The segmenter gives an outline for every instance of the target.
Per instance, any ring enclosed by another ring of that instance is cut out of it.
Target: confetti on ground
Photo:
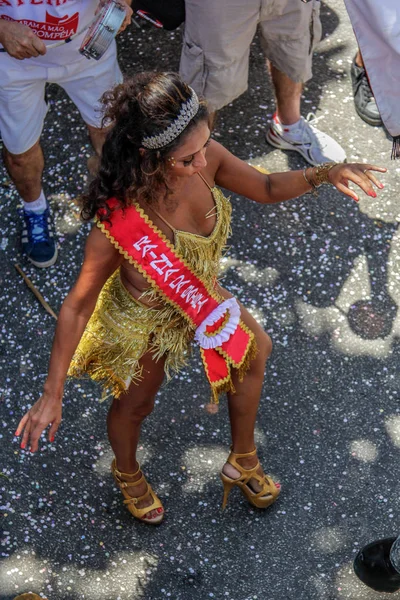
[[[99,404],[100,389],[88,381],[69,381],[66,386],[62,425],[52,445],[43,436],[37,456],[21,451],[13,433],[22,414],[38,399],[43,386],[55,323],[27,289],[12,265],[18,262],[56,313],[79,270],[89,226],[79,221],[78,197],[87,184],[86,160],[92,154],[83,122],[62,91],[52,84],[48,89],[50,108],[43,139],[46,162],[44,185],[54,214],[61,256],[53,269],[36,270],[20,256],[18,197],[4,169],[0,165],[0,282],[0,471],[7,477],[0,477],[0,599],[6,600],[31,589],[53,600],[129,600],[136,598],[187,600],[264,600],[267,596],[276,600],[379,600],[356,580],[350,564],[364,542],[398,533],[400,464],[399,351],[400,252],[398,170],[389,160],[391,145],[382,130],[370,128],[357,118],[353,105],[349,71],[356,44],[341,1],[335,0],[322,4],[325,37],[314,59],[314,78],[305,86],[302,111],[325,117],[317,126],[334,136],[347,150],[349,160],[370,161],[389,167],[384,190],[375,200],[365,198],[357,205],[326,186],[317,198],[307,196],[282,205],[262,206],[232,195],[234,234],[223,266],[222,283],[239,298],[273,338],[274,350],[268,366],[256,431],[256,441],[264,468],[282,483],[281,499],[265,513],[252,508],[235,489],[225,512],[221,511],[222,489],[218,475],[229,450],[230,432],[225,400],[216,416],[205,412],[209,394],[197,352],[186,369],[158,392],[154,414],[144,424],[138,452],[144,471],[164,502],[167,517],[160,527],[152,529],[131,519],[110,476],[111,453],[106,434],[107,402]],[[219,113],[215,137],[241,158],[275,171],[305,167],[301,157],[269,148],[263,136],[275,108],[258,39],[252,46],[249,91]],[[129,74],[142,69],[178,69],[181,32],[160,32],[145,23],[140,30],[132,27],[119,40],[123,70]]]

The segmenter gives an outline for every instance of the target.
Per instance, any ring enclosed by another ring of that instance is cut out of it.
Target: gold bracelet
[[[306,172],[308,168],[310,168],[311,167],[307,166],[302,170],[303,176],[307,184],[312,188],[309,193],[313,194],[314,196],[318,196],[317,186],[315,185],[313,181],[308,179]]]
[[[333,162],[329,162],[327,163],[323,163],[317,166],[314,172],[314,183],[315,187],[319,187],[321,185],[325,183],[331,183],[329,179],[329,171],[339,163]]]

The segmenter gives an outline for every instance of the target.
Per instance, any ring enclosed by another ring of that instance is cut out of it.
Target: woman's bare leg
[[[256,358],[251,362],[250,367],[241,383],[238,378],[237,371],[233,373],[232,379],[236,390],[236,394],[228,394],[228,403],[231,426],[232,444],[233,452],[241,454],[251,452],[255,447],[254,432],[256,419],[264,377],[265,367],[272,350],[272,343],[270,338],[262,329],[255,320],[246,310],[242,309],[241,319],[252,330],[255,335],[258,351]],[[246,469],[253,468],[257,463],[259,457],[254,456],[238,459],[238,463]],[[229,477],[236,478],[241,474],[232,465],[226,464],[223,470]],[[258,492],[261,488],[256,480],[251,480],[250,485]],[[261,467],[258,474],[263,475]]]
[[[252,331],[255,335],[258,350],[257,355],[251,362],[250,367],[245,376],[242,382],[240,382],[236,371],[233,371],[232,379],[236,392],[233,394],[228,394],[228,403],[231,426],[232,442],[232,448],[234,453],[245,453],[250,452],[255,448],[254,433],[256,419],[264,377],[265,367],[272,350],[272,343],[270,337],[266,334],[255,320],[246,310],[242,308],[241,319]]]
[[[140,434],[141,425],[144,419],[152,412],[156,394],[162,383],[164,376],[164,367],[165,359],[161,359],[156,363],[149,352],[143,356],[140,362],[143,368],[143,380],[139,385],[131,384],[127,392],[121,395],[118,399],[114,398],[107,419],[108,437],[116,458],[116,464],[119,472],[135,474],[139,466],[136,459],[136,452]],[[127,492],[134,497],[142,496],[146,491],[146,481],[136,487],[127,488]],[[148,498],[138,503],[136,508],[143,508],[152,504],[152,499]],[[146,514],[144,518],[154,518],[161,513],[163,509],[158,509]],[[140,472],[137,476],[132,477],[131,481],[137,481],[140,477]]]
[[[233,373],[232,378],[236,393],[228,395],[228,404],[231,428],[232,442],[232,451],[239,454],[251,452],[255,448],[254,433],[256,419],[264,377],[265,366],[272,350],[272,341],[257,322],[243,306],[241,306],[241,319],[255,335],[258,351],[256,358],[251,362],[250,367],[241,383],[235,370]],[[245,468],[249,469],[254,467],[258,460],[257,456],[238,459],[238,463]],[[239,477],[240,473],[230,464],[226,463],[223,468],[224,473],[233,479]],[[252,479],[251,485],[257,492],[261,489],[257,481]],[[224,297],[232,297],[226,290],[219,289]],[[262,468],[258,473],[262,474]]]

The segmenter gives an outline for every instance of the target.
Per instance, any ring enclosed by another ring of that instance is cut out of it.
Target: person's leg
[[[216,125],[218,112],[216,111],[214,111],[209,113],[208,122],[208,126],[210,130],[211,134],[215,128]]]
[[[142,473],[138,469],[136,454],[140,433],[141,425],[144,419],[152,412],[156,394],[162,383],[164,376],[164,368],[165,358],[155,362],[151,354],[147,353],[142,358],[140,363],[143,369],[144,379],[137,385],[132,383],[126,393],[121,395],[118,399],[114,399],[110,408],[107,421],[108,435],[110,443],[115,455],[117,469],[125,474],[137,474],[126,481],[138,481]],[[138,497],[146,493],[147,484],[144,480],[140,485],[127,488],[127,492],[133,497]],[[137,503],[137,508],[144,508],[152,504],[152,500],[150,496]],[[154,518],[163,513],[162,508],[145,514],[145,518]]]
[[[319,3],[315,0],[306,4],[296,0],[282,0],[278,3],[273,3],[268,0],[263,0],[260,28],[263,48],[270,65],[271,76],[276,98],[276,112],[266,136],[268,142],[277,148],[298,151],[309,163],[314,165],[329,161],[342,162],[346,159],[344,151],[338,143],[329,136],[318,130],[309,120],[313,115],[305,119],[300,116],[300,105],[303,83],[312,77],[312,55],[314,47],[321,37],[321,25],[319,17]]]
[[[263,0],[262,4],[260,28],[262,44],[270,71],[275,94],[277,113],[282,123],[286,125],[292,125],[300,120],[300,105],[303,83],[311,78],[312,53],[315,45],[321,37],[321,26],[319,16],[319,2],[314,1],[305,4],[296,0],[282,0],[278,3],[273,3],[269,0]]]
[[[200,95],[205,97],[212,112],[217,111],[240,96],[247,89],[248,81],[249,55],[250,46],[256,32],[260,9],[260,0],[218,0],[185,0],[185,26],[179,72],[182,78]]]
[[[91,175],[94,176],[96,175],[100,165],[100,160],[102,148],[104,144],[109,128],[96,128],[88,124],[87,123],[87,127],[92,146],[95,152],[95,154],[88,159],[87,164],[88,170]]]
[[[28,203],[37,200],[40,195],[42,187],[42,177],[44,166],[44,158],[39,139],[29,150],[20,154],[14,154],[10,152],[4,146],[3,154],[5,166],[9,175],[16,187],[19,194],[24,201]]]
[[[254,433],[257,414],[264,377],[266,363],[272,351],[272,341],[257,322],[243,306],[241,306],[241,319],[254,334],[257,345],[257,355],[251,362],[250,367],[242,381],[239,380],[238,373],[233,369],[232,379],[236,392],[228,395],[228,405],[231,429],[232,445],[232,452],[239,454],[251,453],[255,447]],[[237,463],[246,469],[254,468],[258,461],[257,453],[250,456],[238,459]],[[226,462],[222,472],[233,479],[237,479],[240,475],[239,471],[232,465]],[[257,480],[251,479],[250,485],[256,492],[262,489]],[[231,294],[223,288],[219,288],[219,292],[226,298],[232,298]],[[260,466],[258,473],[263,476],[263,471]],[[279,484],[275,486],[279,488]]]
[[[234,394],[228,394],[228,402],[232,441],[232,452],[239,454],[245,454],[250,453],[255,449],[254,431],[264,377],[266,363],[272,351],[272,343],[270,338],[250,314],[242,307],[241,317],[243,321],[252,331],[255,335],[258,352],[243,380],[239,381],[237,373],[233,372],[232,380],[236,390]],[[247,469],[254,468],[259,458],[255,455],[238,459],[238,464]],[[226,463],[223,468],[223,472],[234,479],[241,474],[230,464]],[[258,492],[260,488],[255,480],[251,483]],[[262,474],[261,467],[258,473]]]
[[[298,122],[301,116],[300,111],[301,96],[303,87],[303,84],[294,81],[284,73],[278,69],[272,64],[270,64],[270,71],[276,98],[276,112],[282,124],[291,125]]]
[[[360,49],[359,47],[358,50],[355,56],[355,62],[358,67],[364,68],[364,63]]]
[[[370,84],[360,49],[359,47],[351,65],[351,77],[354,102],[356,111],[363,121],[373,126],[382,126],[383,124],[377,104],[372,90]]]
[[[91,175],[95,176],[97,172],[102,149],[109,127],[104,127],[102,121],[102,108],[100,100],[104,93],[112,89],[116,85],[123,82],[123,78],[117,60],[116,47],[115,42],[99,61],[88,61],[84,56],[75,64],[65,69],[65,73],[57,82],[66,92],[77,107],[88,129],[89,135],[95,154],[88,159],[87,166]]]
[[[309,115],[305,120],[300,113],[301,96],[303,84],[294,81],[278,68],[271,64],[270,68],[271,76],[273,82],[276,100],[276,110],[270,128],[266,134],[266,139],[271,145],[280,149],[293,150],[301,154],[305,160],[311,164],[316,165],[326,162],[344,162],[346,158],[344,150],[333,138],[317,129],[313,124],[314,115]]]
[[[40,268],[45,268],[53,265],[57,261],[58,252],[53,229],[53,225],[48,204],[42,188],[42,177],[44,166],[44,158],[42,149],[38,140],[29,150],[20,154],[12,154],[4,145],[3,156],[6,169],[17,189],[22,201],[24,223],[21,240],[23,251],[33,265]]]
[[[21,237],[22,249],[32,264],[40,268],[45,268],[53,265],[57,261],[58,252],[53,229],[53,225],[48,204],[42,188],[42,177],[44,166],[44,159],[42,149],[38,140],[29,150],[20,154],[13,154],[4,146],[3,156],[6,168],[22,199],[24,224]]]
[[[0,71],[2,75],[2,82],[0,88],[0,128],[4,145],[3,154],[6,168],[22,199],[26,202],[32,202],[38,199],[41,192],[41,182],[44,165],[43,153],[40,144],[40,137],[48,107],[45,101],[46,70],[39,67],[29,65],[29,61],[21,61],[21,66],[17,69],[15,65],[15,60],[6,55],[0,55]]]
[[[46,74],[44,69],[23,64],[18,70],[8,56],[0,56],[0,70],[4,76],[0,88],[0,128],[4,146],[3,155],[6,168],[19,193],[23,206],[24,225],[22,235],[22,250],[36,267],[48,267],[57,260],[57,248],[52,227],[49,208],[42,187],[42,176],[44,165],[43,153],[40,144],[40,137],[47,109],[47,105],[44,98],[45,78]]]

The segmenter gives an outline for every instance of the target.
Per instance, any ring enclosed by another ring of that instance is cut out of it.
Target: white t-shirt
[[[0,18],[11,21],[17,21],[31,28],[40,39],[47,45],[67,39],[87,25],[93,19],[94,13],[100,0],[0,0]],[[44,56],[26,59],[22,62],[46,66],[65,64],[84,58],[77,52],[87,32],[87,30],[70,42],[55,48],[50,48]],[[0,58],[4,53],[0,53]]]

